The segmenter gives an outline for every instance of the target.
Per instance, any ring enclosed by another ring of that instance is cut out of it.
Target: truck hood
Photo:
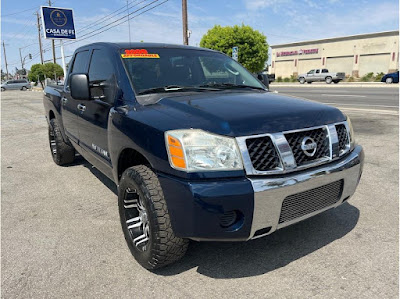
[[[160,114],[158,119],[160,127],[172,129],[193,128],[201,129],[218,134],[238,137],[257,134],[279,132],[328,124],[346,120],[345,115],[336,108],[307,100],[268,92],[248,92],[220,92],[173,95],[161,99],[156,104],[147,106],[157,110]]]

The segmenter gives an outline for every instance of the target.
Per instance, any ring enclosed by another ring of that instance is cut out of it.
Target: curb
[[[278,84],[271,83],[269,88],[282,87],[286,87],[307,88],[341,88],[339,87],[350,88],[383,88],[399,88],[399,84],[395,84],[373,83],[375,82],[367,83],[366,82],[360,83],[350,83],[342,82],[344,83],[334,84],[330,84],[330,85],[322,83],[312,84],[303,85],[299,83],[285,84],[276,83]]]

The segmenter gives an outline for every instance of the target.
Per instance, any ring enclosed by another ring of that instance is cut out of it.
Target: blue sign
[[[44,35],[46,39],[76,39],[74,23],[73,18],[73,13],[72,9],[59,8],[53,7],[47,7],[41,6],[42,17],[42,21],[43,25]]]

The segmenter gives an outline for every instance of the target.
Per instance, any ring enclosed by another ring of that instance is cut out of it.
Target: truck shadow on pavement
[[[82,166],[86,168],[95,176],[99,179],[101,183],[102,183],[111,191],[117,196],[118,196],[118,192],[116,184],[110,179],[100,171],[87,161],[81,156],[77,156],[72,164],[68,165],[70,166]]]
[[[197,242],[191,241],[187,252],[183,259],[165,268],[155,270],[154,274],[165,276],[176,275],[197,267],[197,272],[206,276],[218,279],[251,277],[264,274],[278,269],[306,256],[343,237],[356,227],[361,211],[347,202],[337,208],[329,210],[321,214],[299,223],[277,231],[269,236],[246,242]],[[73,165],[81,165],[87,168],[108,188],[117,196],[117,186],[112,181],[80,156]],[[335,251],[331,254],[344,254],[339,251]],[[361,234],[355,234],[354,238],[359,238]]]
[[[197,272],[206,276],[218,279],[251,277],[264,274],[278,269],[306,256],[343,237],[355,227],[358,221],[360,213],[358,209],[348,202],[335,209],[329,210],[321,214],[297,224],[280,230],[266,237],[246,242],[191,242],[186,255],[183,259],[174,264],[155,271],[155,274],[166,276],[175,275],[197,267]],[[345,253],[338,251],[330,253],[340,255]],[[321,256],[329,253],[325,251]],[[360,237],[356,234],[355,238]]]

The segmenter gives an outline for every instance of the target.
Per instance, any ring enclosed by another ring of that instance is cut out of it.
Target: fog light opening
[[[227,228],[233,225],[238,219],[238,213],[234,210],[230,211],[225,212],[221,217],[220,215],[220,223],[221,227],[226,228]]]

